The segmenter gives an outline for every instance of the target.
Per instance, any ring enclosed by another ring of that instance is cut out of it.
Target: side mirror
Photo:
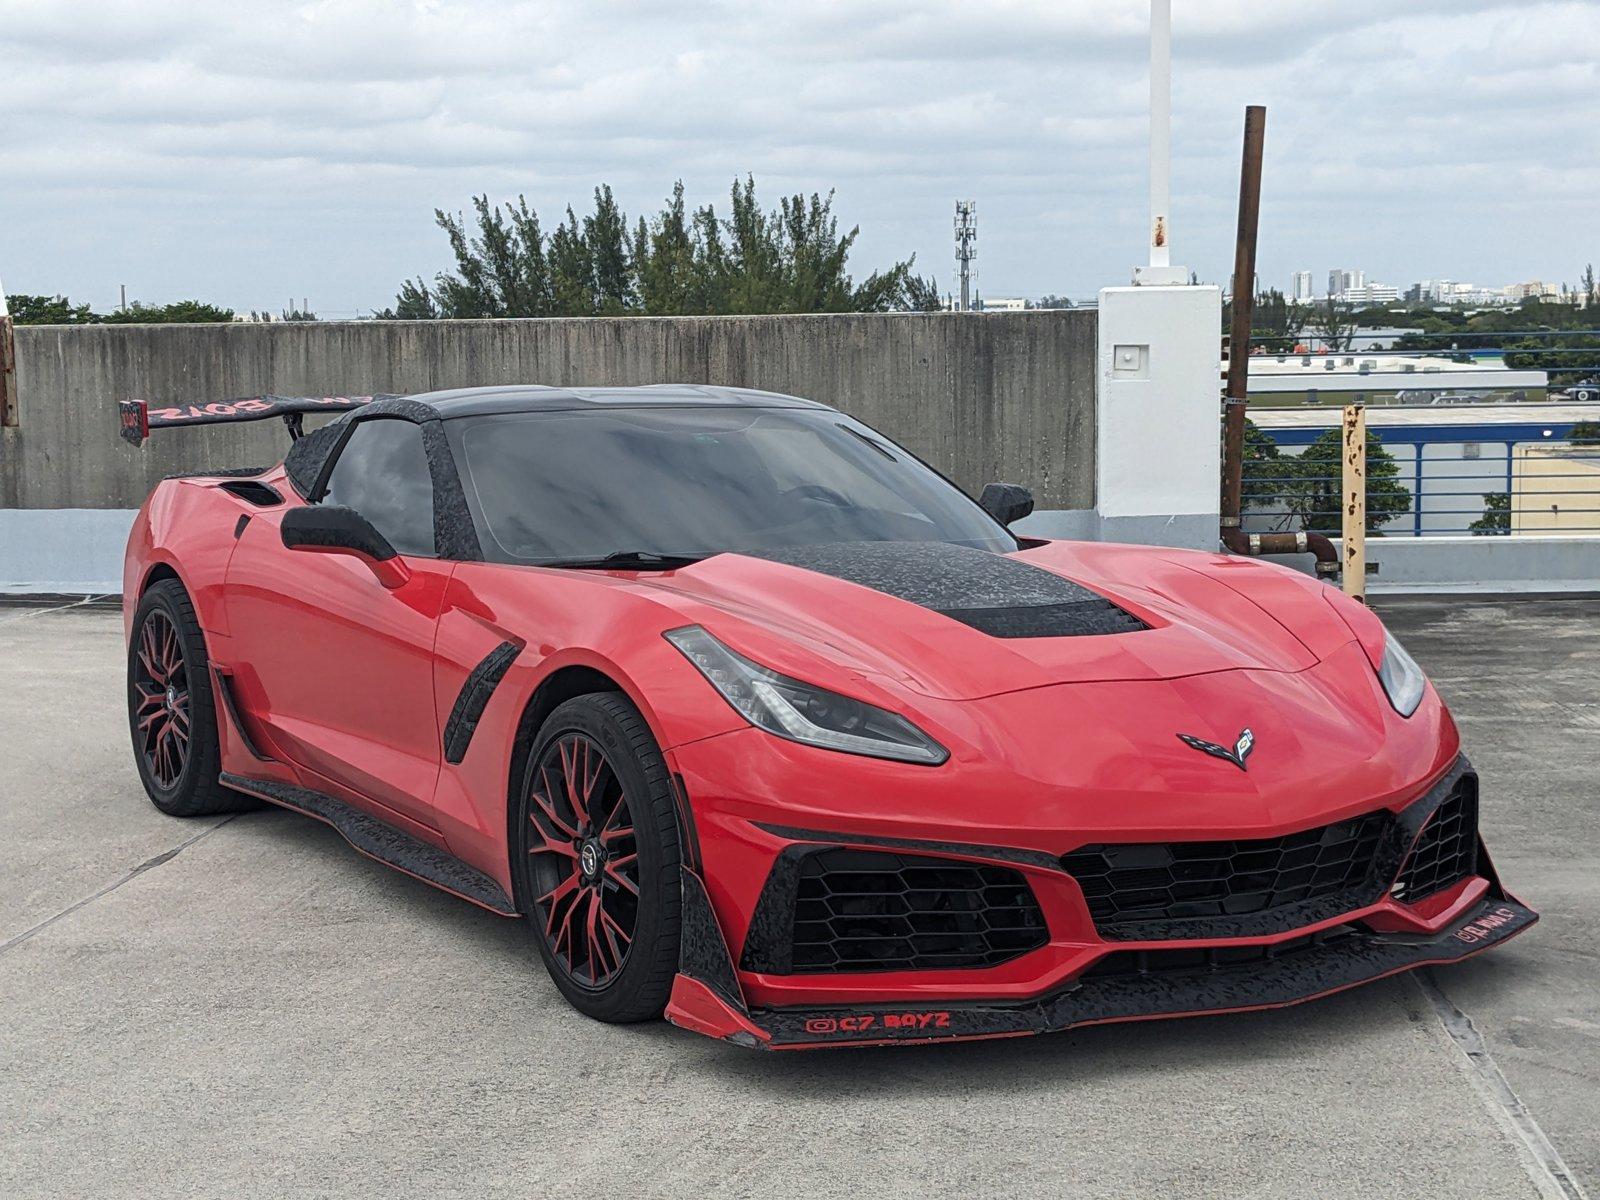
[[[979,505],[1000,523],[1007,526],[1031,513],[1034,508],[1034,499],[1030,490],[1020,485],[1001,483],[990,483],[984,487],[978,501]]]
[[[284,546],[290,550],[351,555],[362,560],[386,588],[399,588],[410,578],[410,574],[387,539],[363,516],[350,507],[318,504],[294,508],[285,513],[281,522],[281,538]]]

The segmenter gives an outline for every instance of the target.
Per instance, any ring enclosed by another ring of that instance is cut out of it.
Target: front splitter
[[[1510,897],[1493,893],[1439,933],[1427,936],[1363,931],[1275,959],[1181,971],[1165,970],[1082,977],[1048,996],[1020,1002],[954,1002],[814,1008],[746,1009],[730,988],[732,972],[680,970],[665,1016],[680,1026],[747,1046],[779,1050],[849,1045],[900,1044],[1023,1036],[1104,1023],[1272,1009],[1302,1003],[1419,967],[1454,963],[1509,940],[1535,923],[1539,915]]]

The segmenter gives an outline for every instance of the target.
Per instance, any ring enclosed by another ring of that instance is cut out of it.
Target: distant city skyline
[[[1506,284],[1479,284],[1446,277],[1423,279],[1400,284],[1379,281],[1360,268],[1329,269],[1325,291],[1314,287],[1315,272],[1302,269],[1293,273],[1284,294],[1297,303],[1332,297],[1353,304],[1379,304],[1403,301],[1418,303],[1471,304],[1515,303],[1534,297],[1554,299],[1582,293],[1581,284],[1565,281],[1522,279]]]

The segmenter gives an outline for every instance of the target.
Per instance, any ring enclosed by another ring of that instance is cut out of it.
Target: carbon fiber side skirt
[[[259,780],[223,773],[220,780],[225,786],[315,818],[333,827],[359,852],[415,878],[503,916],[520,917],[510,897],[494,879],[447,852],[334,797],[275,781]]]

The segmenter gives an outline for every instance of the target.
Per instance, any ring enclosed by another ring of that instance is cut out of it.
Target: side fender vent
[[[507,641],[500,644],[475,666],[463,683],[443,732],[444,759],[451,764],[458,764],[464,759],[478,723],[494,691],[523,647],[519,641]]]

